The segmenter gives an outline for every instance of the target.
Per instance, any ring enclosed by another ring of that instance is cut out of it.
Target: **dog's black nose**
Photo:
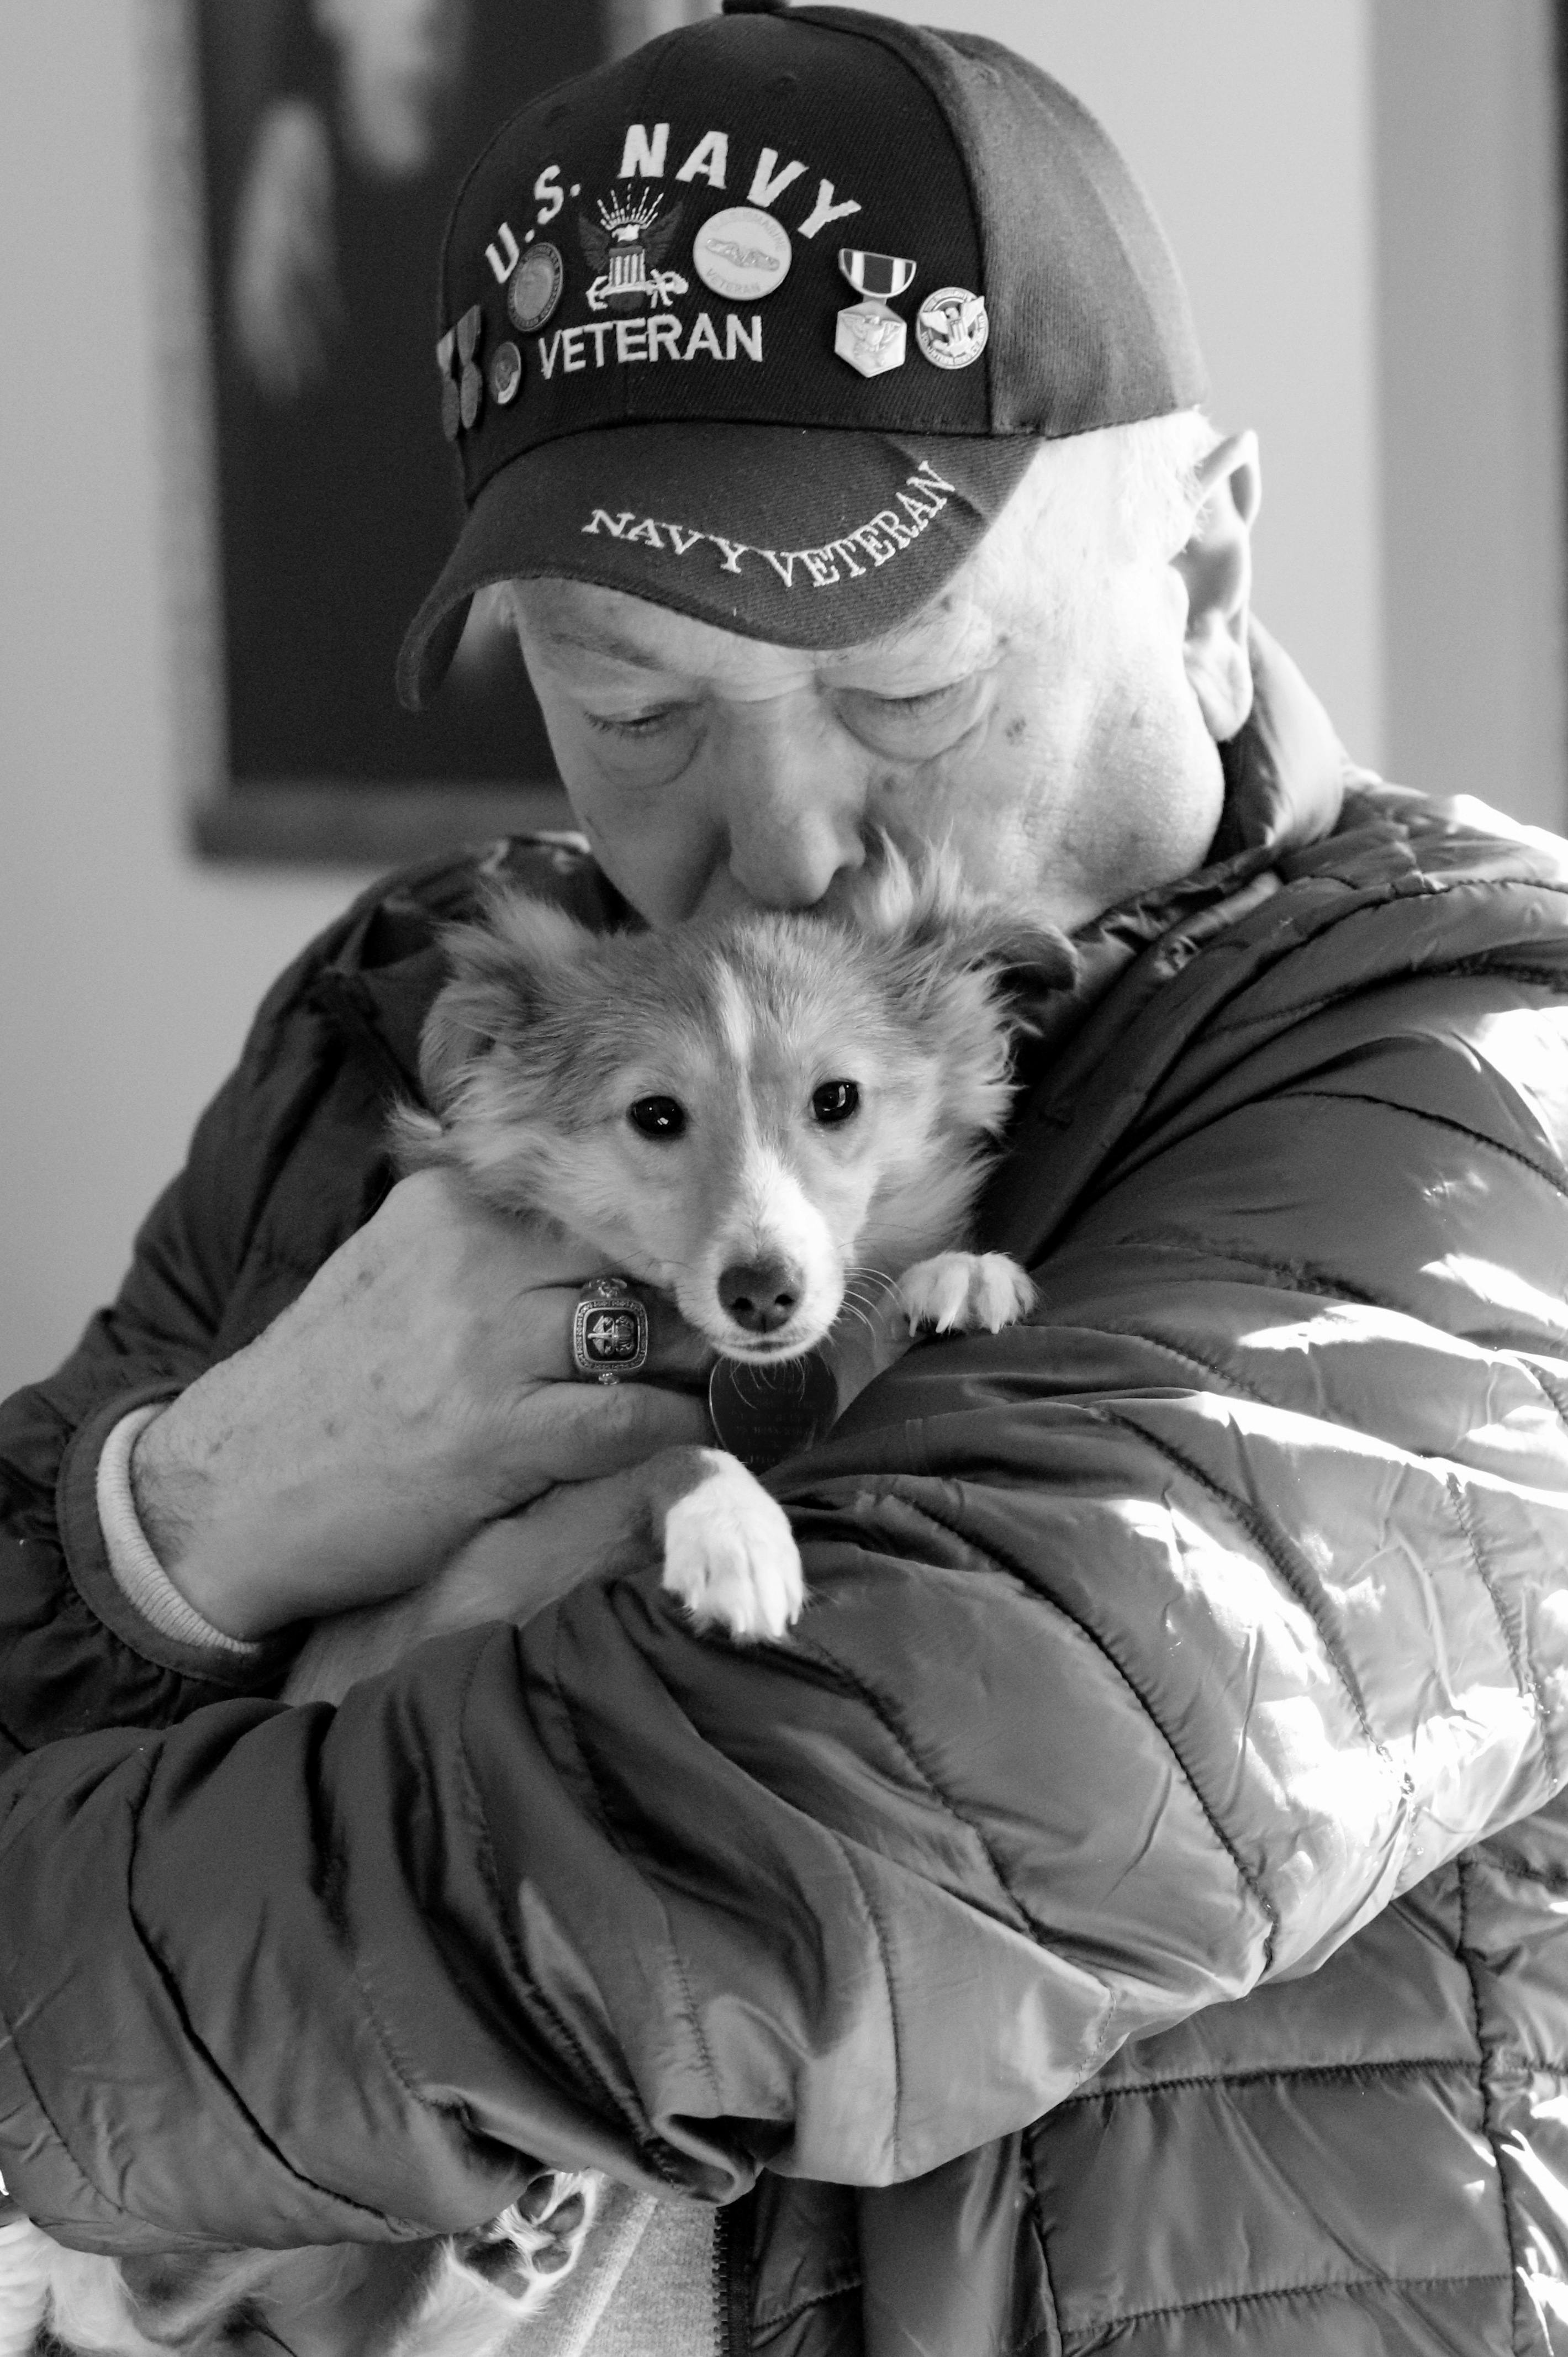
[[[731,1264],[719,1276],[717,1288],[720,1303],[728,1315],[746,1330],[760,1334],[771,1332],[786,1322],[798,1305],[802,1288],[801,1272],[780,1257],[772,1257],[747,1263]]]

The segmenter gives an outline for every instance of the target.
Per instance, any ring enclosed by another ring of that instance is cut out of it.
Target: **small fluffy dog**
[[[968,1250],[970,1215],[1009,1101],[1009,1025],[996,980],[1004,966],[1027,964],[1040,982],[1067,984],[1077,967],[1061,934],[966,892],[950,860],[936,857],[918,875],[886,845],[843,917],[748,912],[663,933],[594,933],[557,909],[513,893],[495,896],[483,920],[447,936],[454,974],[426,1018],[420,1069],[429,1110],[400,1113],[394,1133],[403,1166],[453,1165],[485,1201],[581,1238],[597,1265],[672,1296],[684,1319],[725,1357],[762,1366],[797,1358],[829,1334],[855,1275],[896,1280],[911,1329],[1001,1329],[1032,1305],[1030,1281],[1011,1259]],[[715,1449],[680,1449],[654,1461],[650,1507],[665,1579],[699,1627],[716,1624],[741,1639],[782,1636],[804,1603],[800,1560],[783,1512],[735,1458]]]
[[[937,857],[918,874],[886,845],[843,917],[748,912],[663,933],[595,934],[553,906],[505,890],[445,942],[453,972],[427,1017],[420,1062],[427,1109],[400,1109],[392,1134],[403,1168],[452,1165],[488,1203],[583,1240],[588,1264],[666,1293],[719,1354],[761,1365],[798,1357],[828,1335],[857,1278],[896,1279],[910,1328],[999,1329],[1028,1309],[1034,1288],[1013,1260],[969,1249],[972,1210],[1011,1095],[1004,968],[1026,965],[1036,985],[1070,983],[1077,962],[1060,934],[965,892],[950,862]],[[543,2171],[517,2204],[484,2228],[417,2244],[223,2253],[122,2262],[60,2250],[35,2229],[0,2240],[0,2357],[26,2357],[39,2322],[65,2347],[126,2357],[232,2357],[245,2343],[320,2357],[478,2357],[540,2308],[575,2264],[604,2184],[595,2172]],[[667,1450],[648,1468],[650,1537],[662,1550],[663,1583],[694,1619],[742,1641],[783,1637],[805,1602],[800,1559],[784,1512],[737,1459],[714,1448]],[[340,1692],[387,1656],[360,1646],[375,1616],[360,1613],[312,1638],[285,1692],[291,1701]]]

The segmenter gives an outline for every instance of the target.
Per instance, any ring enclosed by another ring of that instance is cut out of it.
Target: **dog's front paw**
[[[983,1329],[996,1332],[1026,1313],[1036,1301],[1036,1288],[1023,1269],[1004,1254],[950,1251],[915,1264],[897,1280],[911,1331],[927,1325],[940,1332]]]
[[[664,1555],[663,1587],[684,1604],[698,1628],[721,1625],[737,1639],[780,1638],[801,1611],[805,1591],[800,1556],[787,1514],[736,1458],[717,1451],[703,1450],[700,1479],[665,1510],[663,1531]]]
[[[510,2320],[534,2318],[548,2298],[577,2264],[607,2180],[596,2171],[542,2171],[517,2203],[488,2225],[452,2238],[452,2256],[458,2266],[510,2303]],[[455,2332],[451,2341],[462,2345]]]

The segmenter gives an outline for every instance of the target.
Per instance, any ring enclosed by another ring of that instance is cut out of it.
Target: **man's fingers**
[[[571,1329],[575,1305],[589,1284],[607,1274],[621,1274],[646,1306],[650,1318],[649,1377],[695,1381],[705,1374],[714,1352],[682,1319],[673,1302],[647,1282],[600,1261],[585,1260],[583,1242],[486,1205],[449,1169],[417,1171],[397,1184],[363,1235],[375,1234],[378,1258],[393,1279],[412,1264],[437,1269],[447,1291],[467,1302],[473,1343],[489,1368],[527,1383],[572,1378]]]
[[[702,1378],[703,1384],[716,1355],[711,1343],[682,1318],[672,1300],[644,1288],[636,1287],[650,1313],[649,1369],[655,1374],[676,1378]]]
[[[641,1381],[590,1386],[580,1383],[544,1385],[530,1400],[530,1462],[552,1482],[579,1482],[618,1472],[671,1446],[712,1445],[712,1431],[703,1399]]]

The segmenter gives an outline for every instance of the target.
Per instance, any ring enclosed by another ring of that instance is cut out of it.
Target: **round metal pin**
[[[692,259],[696,274],[708,288],[727,300],[757,302],[779,290],[789,272],[793,253],[788,230],[770,214],[752,206],[725,208],[703,222],[693,239]]]
[[[491,393],[499,405],[505,406],[514,399],[521,384],[523,371],[521,357],[515,344],[508,340],[499,345],[490,361],[489,378]]]
[[[924,357],[934,365],[949,371],[966,368],[979,359],[988,343],[990,323],[984,297],[961,286],[943,286],[926,297],[920,306],[915,322],[916,339]]]
[[[509,282],[507,299],[509,314],[520,332],[529,333],[542,326],[553,314],[560,299],[564,284],[564,265],[560,252],[553,242],[540,241],[529,249]]]
[[[839,1412],[838,1387],[829,1361],[818,1351],[770,1366],[724,1359],[715,1363],[709,1380],[708,1410],[719,1444],[754,1472],[765,1470],[815,1442],[828,1431]]]

